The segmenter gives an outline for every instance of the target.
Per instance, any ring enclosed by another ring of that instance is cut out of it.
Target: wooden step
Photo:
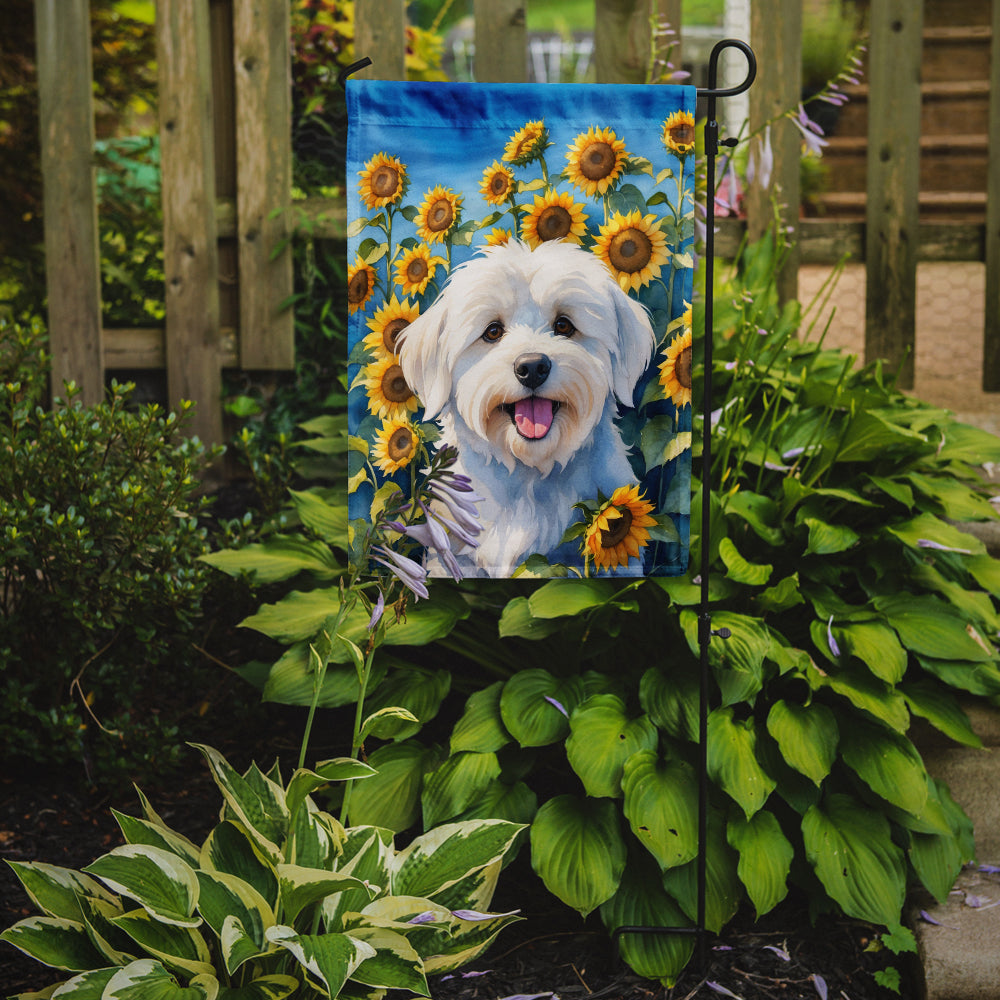
[[[953,25],[958,21],[965,25],[987,25],[991,23],[991,0],[924,0],[924,28]]]
[[[990,76],[990,52],[992,33],[990,25],[975,25],[970,27],[954,26],[942,26],[926,28],[923,34],[923,52],[921,64],[921,78],[926,83],[965,80],[988,80]]]
[[[929,192],[920,192],[918,201],[920,218],[926,220],[948,219],[949,221],[982,222],[985,216],[986,202],[986,192]],[[816,198],[826,217],[863,220],[866,215],[867,196],[863,191],[849,192],[829,192]]]
[[[946,135],[955,133],[956,127],[960,127],[963,133],[987,133],[988,127],[990,86],[987,80],[935,81],[922,84],[921,135]],[[836,131],[837,136],[865,135],[867,130],[869,86],[865,83],[845,89],[850,101],[842,108]]]

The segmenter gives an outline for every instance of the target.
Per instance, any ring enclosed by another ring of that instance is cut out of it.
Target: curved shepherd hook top
[[[709,60],[709,88],[698,88],[697,93],[699,97],[704,96],[710,99],[721,97],[735,96],[748,90],[755,80],[757,69],[756,57],[752,49],[747,43],[737,39],[723,39],[716,43],[712,50]],[[717,89],[717,82],[718,59],[725,48],[737,48],[743,52],[748,62],[748,72],[744,81],[736,87]]]

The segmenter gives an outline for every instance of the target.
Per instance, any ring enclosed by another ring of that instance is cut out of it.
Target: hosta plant
[[[476,957],[517,914],[487,912],[502,862],[522,827],[502,820],[445,824],[397,850],[391,831],[373,826],[346,827],[317,807],[311,795],[329,782],[368,779],[374,771],[353,758],[339,758],[296,770],[286,785],[275,767],[266,773],[254,765],[241,775],[215,750],[201,746],[224,802],[220,820],[200,846],[167,826],[141,794],[142,819],[115,813],[126,841],[79,872],[42,863],[10,863],[40,913],[5,929],[1,938],[68,977],[53,992],[32,995],[80,1000],[276,1000],[286,997],[381,998],[391,988],[429,997],[427,975],[453,969]]]

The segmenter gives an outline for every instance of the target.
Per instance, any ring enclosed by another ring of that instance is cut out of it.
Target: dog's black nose
[[[544,383],[550,373],[552,365],[550,360],[546,355],[538,353],[521,354],[514,362],[514,374],[520,383],[529,389],[534,389]]]

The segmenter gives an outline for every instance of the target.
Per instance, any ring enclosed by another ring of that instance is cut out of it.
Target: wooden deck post
[[[405,45],[406,13],[404,0],[355,0],[355,59],[367,56],[373,60],[373,65],[357,72],[356,77],[385,80],[406,80]]]
[[[649,66],[649,55],[651,43],[650,19],[651,13],[650,0],[595,0],[594,60],[597,83],[620,83],[637,84],[645,82]]]
[[[913,387],[916,310],[916,270],[918,249],[922,31],[923,27],[923,3],[912,0],[872,0],[870,11],[869,108],[867,165],[866,306],[865,360],[885,359],[894,370],[900,369],[900,388]]]
[[[986,269],[985,315],[983,362],[983,391],[1000,392],[1000,0],[994,0],[992,7],[992,34],[990,64],[991,70],[989,120],[986,229],[985,249]]]
[[[474,25],[475,55],[473,69],[476,82],[500,82],[521,83],[527,81],[527,38],[524,0],[474,0]]]
[[[801,63],[802,7],[800,0],[758,0],[751,5],[751,39],[758,65],[762,70],[749,92],[750,132],[754,132],[770,120],[797,106],[801,98]],[[769,185],[764,189],[757,179],[746,195],[749,239],[754,240],[761,238],[775,219],[774,202],[778,204],[779,225],[792,230],[790,237],[793,242],[777,277],[778,298],[783,302],[797,298],[800,257],[799,230],[801,133],[787,118],[778,118],[770,128],[774,163]],[[729,134],[735,133],[739,123],[730,124]]]
[[[157,6],[156,32],[159,75],[160,125],[166,295],[166,348],[168,399],[172,405],[185,398],[198,403],[190,430],[206,443],[220,443],[223,438],[220,377],[218,264],[209,15],[207,0],[160,0]]]
[[[100,266],[94,158],[93,85],[89,0],[35,0],[42,167],[44,184],[44,221],[48,308],[49,346],[52,357],[51,384],[53,396],[63,396],[63,381],[75,381],[80,388],[80,400],[88,406],[100,402],[105,392],[101,331]]]

